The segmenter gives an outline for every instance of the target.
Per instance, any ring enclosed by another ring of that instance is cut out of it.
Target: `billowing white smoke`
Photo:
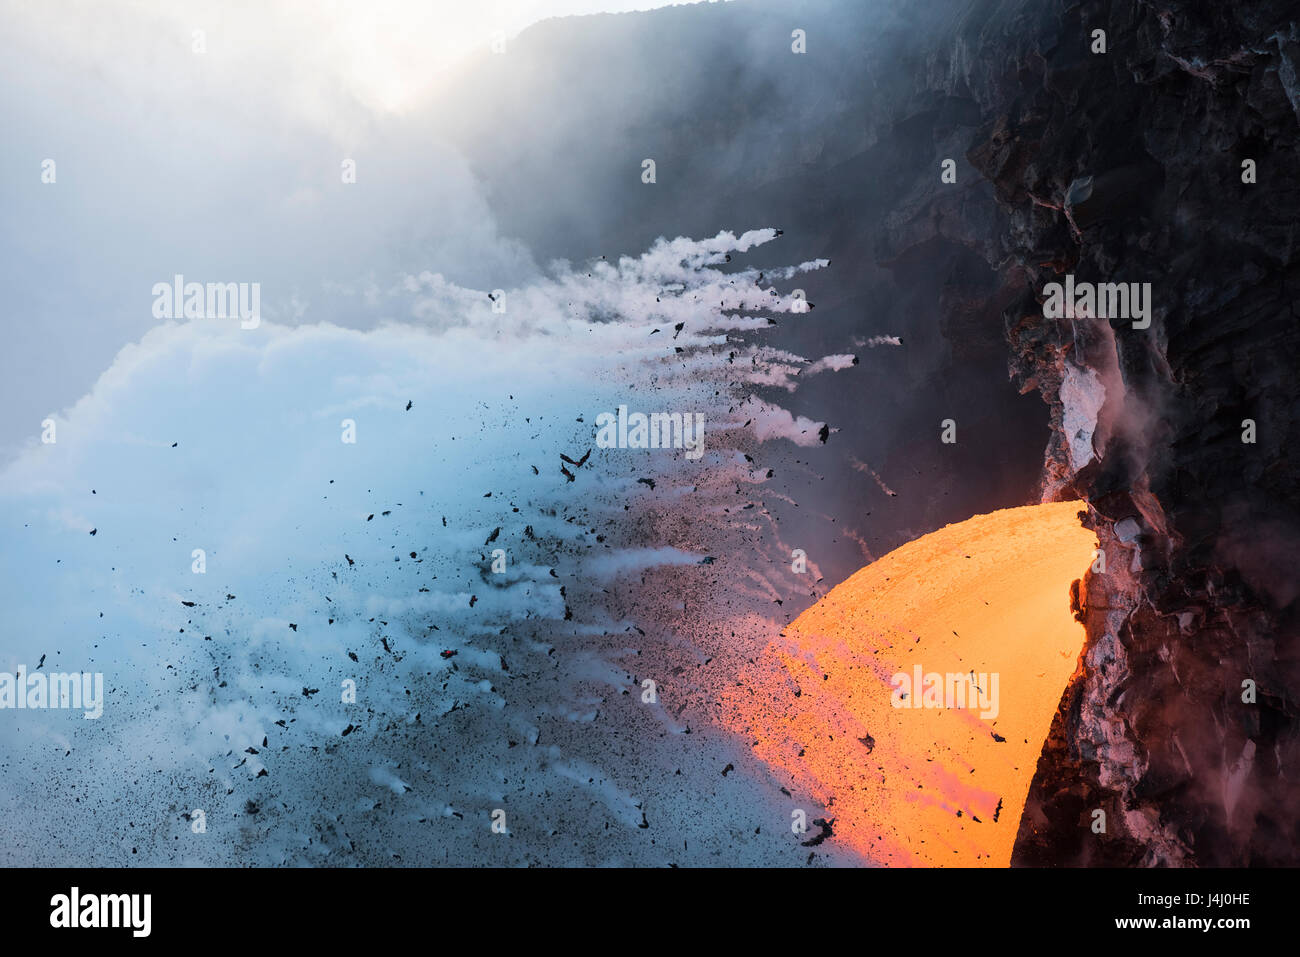
[[[614,853],[596,834],[565,833],[595,806],[635,834],[645,818],[645,796],[600,762],[589,727],[601,705],[583,689],[632,687],[632,666],[584,643],[583,636],[633,631],[598,602],[611,578],[642,566],[698,560],[631,531],[648,474],[735,469],[737,456],[710,442],[737,431],[810,443],[822,427],[751,396],[781,368],[808,364],[739,339],[791,305],[750,271],[723,272],[726,260],[775,236],[767,231],[660,243],[643,257],[555,271],[549,279],[491,296],[424,274],[369,296],[412,320],[364,332],[327,325],[239,327],[238,321],[167,322],[121,352],[88,395],[56,420],[53,444],[35,444],[0,476],[0,516],[8,536],[0,557],[0,595],[8,625],[0,669],[104,673],[106,700],[98,721],[71,710],[0,710],[0,808],[6,819],[4,863],[600,862]],[[649,452],[595,449],[595,416],[623,404],[649,411],[703,412],[705,458],[688,463],[680,451]],[[712,827],[696,805],[674,809],[686,831]],[[510,841],[491,833],[492,810],[506,809]]]

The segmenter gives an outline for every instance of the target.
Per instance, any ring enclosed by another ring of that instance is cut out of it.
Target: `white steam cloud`
[[[105,673],[104,716],[89,722],[78,711],[0,711],[7,864],[608,862],[610,851],[593,825],[578,840],[565,826],[597,802],[650,861],[669,852],[640,838],[647,804],[704,859],[725,832],[726,801],[703,813],[670,782],[650,791],[606,765],[608,741],[593,723],[634,684],[634,627],[607,606],[607,580],[654,565],[698,563],[700,556],[663,548],[636,529],[638,499],[657,475],[661,496],[705,474],[736,471],[736,453],[722,445],[692,464],[675,451],[594,450],[595,415],[643,396],[661,409],[704,412],[712,435],[813,444],[822,426],[753,396],[775,362],[743,335],[790,305],[760,288],[754,270],[723,271],[729,256],[773,239],[772,229],[706,239],[662,241],[644,256],[565,269],[494,298],[430,273],[351,292],[411,319],[365,331],[320,323],[241,330],[237,321],[166,322],[123,350],[86,396],[55,420],[55,442],[31,445],[0,476],[0,517],[9,539],[0,554],[0,594],[9,628],[0,667]],[[511,840],[493,840],[492,810],[507,809]],[[194,833],[194,810],[203,810],[206,834]]]

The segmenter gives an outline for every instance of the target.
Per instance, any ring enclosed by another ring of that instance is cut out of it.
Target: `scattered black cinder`
[[[834,819],[827,820],[822,818],[817,818],[813,823],[820,828],[820,832],[806,841],[802,842],[802,846],[809,847],[818,846],[828,838],[832,836],[832,830]]]

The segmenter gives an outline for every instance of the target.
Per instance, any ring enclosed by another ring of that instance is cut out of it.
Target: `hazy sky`
[[[0,463],[37,437],[41,418],[67,408],[84,394],[124,345],[136,341],[156,323],[149,310],[151,286],[180,272],[198,281],[260,282],[265,316],[277,322],[328,321],[365,328],[392,317],[336,292],[387,288],[408,273],[430,269],[479,288],[504,288],[538,273],[530,251],[497,232],[495,220],[463,159],[419,117],[442,77],[467,57],[486,54],[498,30],[510,45],[520,30],[545,17],[665,7],[656,0],[475,0],[471,2],[284,0],[261,3],[169,3],[126,0],[110,5],[75,0],[57,4],[0,4],[0,209],[0,314],[6,345],[0,357]],[[342,188],[339,165],[348,158],[356,162],[357,183]],[[54,161],[55,182],[41,179],[45,161]]]
[[[193,47],[196,31],[202,31],[202,44],[212,59],[235,57],[246,66],[274,69],[274,61],[295,71],[312,86],[335,78],[365,106],[380,110],[402,110],[412,107],[446,69],[475,52],[487,50],[499,33],[508,40],[533,23],[552,17],[625,12],[677,5],[665,0],[355,0],[272,0],[268,2],[172,4],[126,0],[108,6],[76,0],[60,4],[0,5],[0,20],[9,28],[37,33],[51,55],[134,80],[144,90],[160,92],[155,58],[126,55],[162,41]],[[305,110],[320,106],[309,89],[295,85],[288,91]],[[251,82],[261,78],[255,71],[246,78]]]

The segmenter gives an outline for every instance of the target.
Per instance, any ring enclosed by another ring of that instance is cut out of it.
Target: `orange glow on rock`
[[[1026,794],[1061,695],[1076,666],[1085,633],[1071,614],[1069,588],[1092,563],[1096,536],[1079,525],[1079,502],[1060,502],[1002,510],[949,526],[905,545],[857,572],[798,618],[741,675],[724,702],[728,726],[751,741],[756,752],[793,791],[827,805],[835,836],[875,862],[892,865],[955,866],[1008,866]],[[922,687],[907,689],[899,674],[913,681],[920,670]],[[946,676],[945,687],[936,688],[929,675]]]

